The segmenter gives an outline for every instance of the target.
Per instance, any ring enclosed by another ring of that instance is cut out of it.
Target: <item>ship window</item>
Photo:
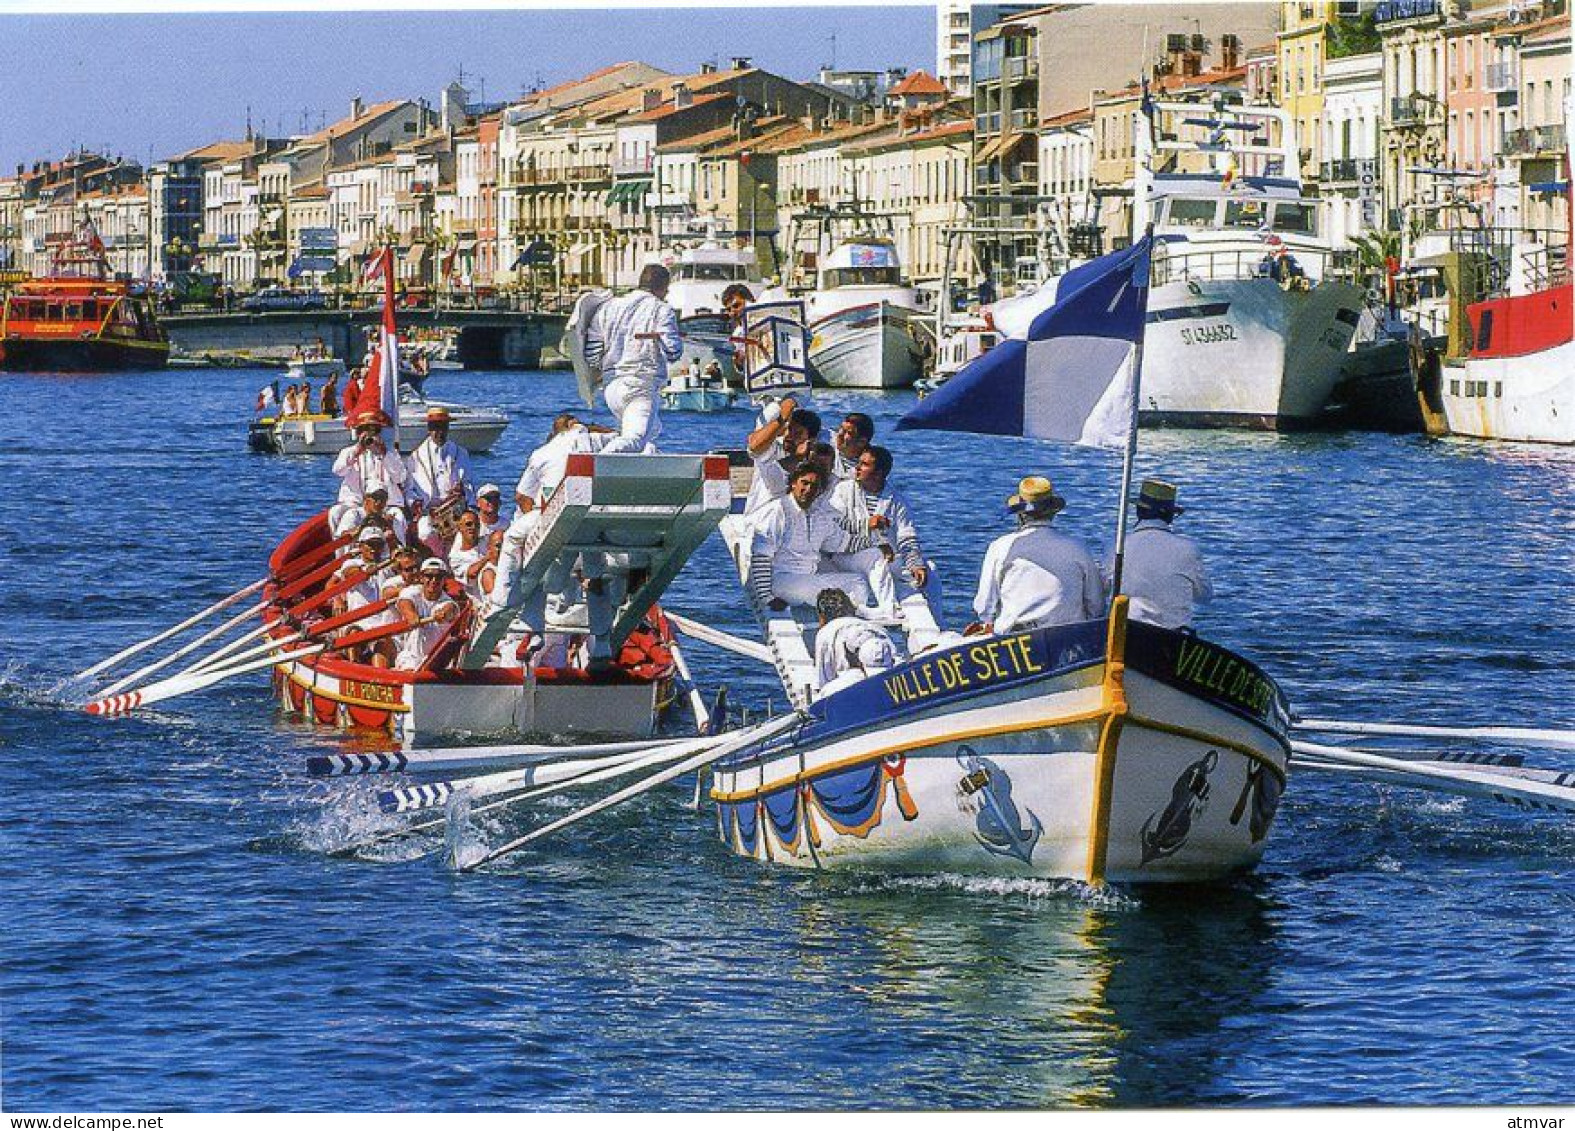
[[[901,284],[900,269],[894,265],[889,267],[863,267],[834,269],[826,273],[830,276],[829,285],[833,287],[861,285],[870,286],[897,286]]]
[[[82,307],[79,303],[73,302],[64,304],[64,319],[70,321],[75,321],[80,320],[83,316]]]
[[[1178,226],[1205,228],[1213,225],[1215,221],[1217,201],[1209,199],[1196,199],[1179,198],[1169,200],[1167,218],[1169,223]]]
[[[1490,308],[1482,311],[1476,337],[1475,348],[1480,351],[1490,348],[1492,336],[1493,318],[1493,312]]]
[[[1227,202],[1224,225],[1228,228],[1240,228],[1257,229],[1263,226],[1267,219],[1267,209],[1263,202],[1249,200]]]
[[[46,320],[53,321],[59,321],[62,319],[61,308],[61,304],[57,302],[51,302],[46,304]]]
[[[1307,234],[1316,234],[1316,213],[1313,205],[1281,202],[1274,205],[1273,228],[1277,231]]]
[[[1451,395],[1457,396],[1461,395],[1461,383],[1457,380],[1451,380],[1450,385],[1450,391]]]
[[[1493,394],[1495,398],[1501,398],[1503,394],[1502,389],[1502,382],[1494,382],[1494,392]]]

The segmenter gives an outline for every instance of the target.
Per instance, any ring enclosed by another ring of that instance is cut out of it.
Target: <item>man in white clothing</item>
[[[966,629],[968,635],[1002,633],[1096,619],[1105,613],[1105,590],[1099,566],[1088,550],[1075,540],[1050,529],[1052,518],[1067,505],[1047,478],[1035,476],[1021,480],[1017,493],[1008,499],[1008,508],[1018,515],[1019,529],[992,542],[985,556],[974,607],[978,619]]]
[[[876,545],[859,553],[837,556],[833,565],[862,573],[867,579],[879,610],[888,615],[895,614],[900,599],[916,591],[928,594],[929,575],[906,497],[888,486],[893,457],[887,448],[870,445],[861,453],[853,479],[841,479],[832,489],[828,502],[851,530],[869,533]]]
[[[828,588],[843,590],[859,606],[868,602],[869,588],[863,576],[830,568],[828,555],[854,552],[871,546],[870,536],[851,533],[831,508],[815,505],[829,477],[823,469],[807,462],[794,472],[787,496],[767,505],[758,513],[751,544],[749,587],[758,605],[780,612],[792,605],[814,606],[821,591]]]
[[[358,531],[370,526],[380,527],[390,535],[395,544],[402,544],[406,541],[407,525],[402,513],[387,507],[388,491],[383,487],[375,487],[365,492],[360,504],[331,508],[331,528],[335,537]]]
[[[884,628],[860,617],[857,609],[847,594],[838,589],[830,588],[821,591],[816,598],[816,608],[819,624],[815,638],[815,659],[819,684],[823,688],[836,678],[852,669],[859,669],[858,654],[864,643],[873,640],[882,642],[895,653],[890,637]]]
[[[670,280],[669,271],[657,263],[643,268],[636,291],[604,303],[594,316],[586,340],[586,360],[605,375],[604,397],[609,408],[620,421],[619,436],[605,448],[610,453],[632,453],[654,451],[654,442],[660,432],[659,395],[667,380],[667,366],[680,358],[683,349],[675,311],[665,302]]]
[[[397,452],[389,451],[382,438],[382,430],[392,426],[392,421],[380,410],[372,409],[358,414],[353,423],[355,441],[340,451],[333,466],[333,473],[341,479],[337,503],[329,510],[330,525],[337,528],[341,525],[345,507],[360,507],[367,492],[380,487],[386,491],[388,506],[403,513],[405,498],[403,489],[408,479],[408,468]]]
[[[833,435],[836,454],[833,472],[839,481],[854,478],[861,457],[871,446],[875,433],[875,426],[871,417],[861,411],[847,414]]]
[[[486,483],[476,490],[476,507],[480,521],[481,533],[484,540],[489,539],[495,534],[500,535],[507,529],[508,523],[501,514],[501,489],[497,484]]]
[[[1171,522],[1186,509],[1177,504],[1177,489],[1172,483],[1151,479],[1143,481],[1136,502],[1138,522],[1127,537],[1122,568],[1121,592],[1130,595],[1130,618],[1177,630],[1191,625],[1196,605],[1209,602],[1215,595],[1195,541],[1172,530]]]
[[[400,618],[411,629],[399,635],[400,645],[396,666],[403,670],[418,670],[427,659],[452,620],[459,614],[459,605],[445,594],[445,587],[449,574],[448,566],[440,559],[433,556],[421,564],[418,583],[401,590],[396,605]]]
[[[822,419],[813,411],[799,407],[793,398],[788,397],[764,408],[760,424],[747,438],[746,445],[755,469],[752,485],[745,504],[745,514],[753,514],[769,503],[786,495],[790,473],[809,456],[811,447],[819,438]]]
[[[441,406],[432,406],[425,417],[429,436],[408,456],[410,508],[412,515],[417,518],[417,536],[424,542],[430,542],[436,535],[431,511],[441,506],[465,505],[469,502],[472,486],[468,451],[449,438],[450,410]]]

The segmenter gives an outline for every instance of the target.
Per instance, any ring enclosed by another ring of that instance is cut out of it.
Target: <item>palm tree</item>
[[[1359,282],[1365,287],[1382,293],[1381,283],[1387,274],[1390,260],[1399,261],[1402,255],[1403,243],[1402,233],[1390,230],[1373,230],[1351,238],[1350,242],[1355,250]]]

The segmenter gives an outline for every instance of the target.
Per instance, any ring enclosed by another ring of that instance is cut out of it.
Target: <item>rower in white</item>
[[[669,272],[659,264],[649,264],[642,270],[637,290],[602,304],[593,317],[585,341],[586,361],[607,377],[603,393],[608,407],[620,421],[619,436],[604,449],[610,454],[655,451],[655,440],[660,433],[659,393],[666,384],[668,364],[678,361],[683,349],[675,311],[665,302],[670,280]]]
[[[507,529],[509,523],[501,514],[502,497],[500,487],[492,483],[486,483],[476,490],[476,507],[480,521],[481,534],[484,540],[496,534],[501,536]]]
[[[826,470],[808,461],[793,472],[787,496],[767,505],[759,513],[752,536],[748,585],[759,607],[780,611],[792,605],[813,606],[823,588],[841,589],[859,606],[868,603],[869,586],[862,575],[832,568],[829,555],[859,551],[873,545],[869,535],[850,532],[831,508],[816,505],[829,477]]]
[[[839,589],[826,588],[817,595],[816,608],[819,624],[815,637],[815,659],[820,695],[863,678],[866,672],[858,657],[866,644],[883,649],[885,655],[895,657],[896,651],[890,636],[884,628],[862,618],[849,596]]]
[[[364,527],[356,541],[356,557],[334,574],[333,582],[347,581],[353,570],[363,574],[361,579],[348,587],[336,602],[336,613],[350,613],[375,603],[384,597],[383,588],[390,580],[388,568],[371,572],[386,554],[387,542],[381,528],[375,525]],[[389,667],[395,659],[391,641],[384,639],[360,645],[347,656],[351,659],[384,668]],[[395,622],[396,614],[386,610],[358,621],[347,631],[362,631]]]
[[[1196,605],[1212,601],[1214,591],[1195,541],[1172,530],[1172,520],[1186,509],[1177,503],[1177,489],[1173,484],[1155,479],[1145,480],[1135,501],[1138,522],[1127,536],[1122,569],[1121,591],[1131,597],[1129,617],[1172,629],[1189,627],[1193,619]]]
[[[354,421],[355,440],[340,451],[333,466],[334,474],[341,479],[337,503],[329,511],[330,526],[338,533],[349,528],[344,520],[349,508],[362,506],[366,493],[376,488],[385,489],[389,508],[403,515],[405,499],[403,490],[408,478],[408,468],[398,453],[389,450],[382,437],[383,429],[393,427],[390,418],[380,410],[372,409],[359,414]]]
[[[969,635],[1003,633],[1097,619],[1105,612],[1105,590],[1099,566],[1087,549],[1074,539],[1052,530],[1049,523],[1067,505],[1047,478],[1034,476],[1023,479],[1006,504],[1018,517],[1019,529],[994,541],[986,552],[974,606],[977,620],[964,631]]]
[[[472,487],[469,456],[462,446],[449,439],[450,413],[444,406],[431,406],[426,415],[428,435],[408,457],[410,509],[417,522],[417,537],[424,542],[432,540],[436,533],[431,512],[438,507],[461,507],[469,504]]]
[[[406,541],[407,525],[403,512],[388,508],[388,490],[383,487],[374,487],[365,493],[359,505],[346,506],[335,514],[331,507],[330,516],[335,536],[353,532],[357,533],[368,527],[380,528],[396,543],[402,544]]]
[[[822,426],[820,417],[814,411],[798,407],[794,398],[788,397],[765,406],[758,425],[746,440],[746,446],[754,467],[754,477],[745,505],[745,514],[752,514],[787,494],[789,475],[809,454],[811,445],[818,440]]]
[[[403,670],[419,670],[446,631],[446,625],[458,615],[459,605],[445,594],[445,584],[449,576],[449,568],[440,558],[427,558],[421,565],[418,583],[401,590],[396,606],[402,619],[411,629],[401,635],[397,667]]]
[[[871,417],[861,412],[853,412],[847,414],[832,436],[837,456],[832,470],[838,480],[848,480],[855,477],[860,459],[872,444],[875,434],[875,426]]]
[[[931,591],[929,571],[906,498],[888,484],[894,458],[889,450],[880,446],[869,446],[860,454],[854,478],[838,481],[829,495],[829,504],[851,530],[866,532],[876,541],[873,547],[853,554],[839,555],[832,560],[835,567],[859,572],[866,578],[882,616],[897,616],[900,599],[916,592],[924,594],[938,620],[938,603]]]

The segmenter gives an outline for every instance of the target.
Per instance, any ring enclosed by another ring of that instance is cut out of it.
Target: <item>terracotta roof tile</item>
[[[950,90],[938,80],[923,70],[918,70],[907,75],[888,91],[888,95],[894,96],[913,95],[929,95],[936,94],[950,96]]]

